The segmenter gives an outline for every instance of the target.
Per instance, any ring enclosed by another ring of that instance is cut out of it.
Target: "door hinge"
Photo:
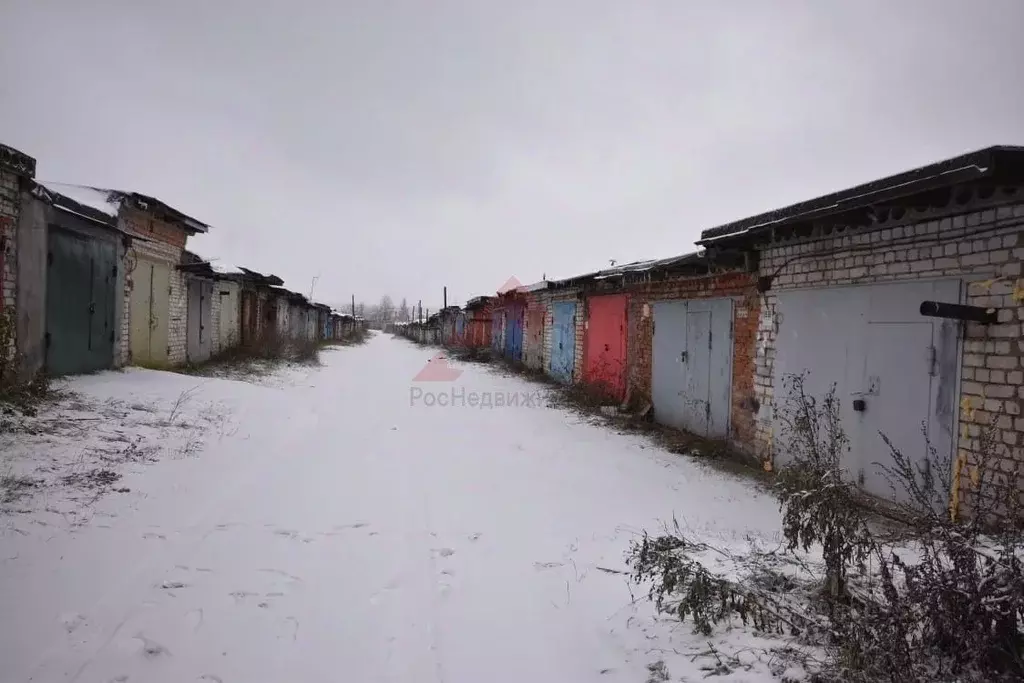
[[[936,346],[932,345],[928,347],[929,363],[929,367],[928,372],[929,376],[936,376],[937,354]]]
[[[47,254],[47,265],[52,267],[54,258],[53,256],[53,253],[54,252],[50,251]]]
[[[652,337],[656,332],[656,321],[652,320],[651,327],[652,325]]]
[[[47,332],[44,336],[44,343],[46,348],[49,349],[51,346],[52,340],[51,338],[51,334]]]
[[[118,273],[118,267],[115,263],[112,267],[112,276],[116,278]]]
[[[709,329],[708,342],[708,346],[709,350],[712,349],[712,333]]]
[[[109,339],[112,344],[115,340],[115,334],[113,330],[110,331],[109,338]]]

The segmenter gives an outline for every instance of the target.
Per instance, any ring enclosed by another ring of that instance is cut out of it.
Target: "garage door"
[[[626,348],[626,295],[607,295],[589,298],[585,347],[584,378],[587,383],[602,390],[612,398],[621,400],[625,392]]]
[[[928,459],[927,441],[944,456],[953,453],[959,374],[958,328],[956,322],[919,315],[921,301],[961,302],[961,284],[958,279],[779,292],[776,312],[778,327],[773,385],[778,409],[785,402],[789,376],[804,373],[806,393],[820,399],[835,384],[842,425],[850,439],[850,451],[843,456],[844,469],[869,493],[888,498],[893,493],[878,463],[891,464],[891,454],[879,435],[886,434],[898,449],[924,468]],[[780,464],[787,461],[786,439],[776,419],[776,449]]]
[[[132,360],[136,363],[160,365],[167,362],[168,354],[170,282],[170,268],[168,264],[153,262],[139,258],[132,273],[131,309],[130,314]]]
[[[51,376],[81,373],[113,367],[114,343],[117,327],[115,323],[117,270],[115,245],[111,243],[79,235],[50,225],[48,232],[48,254],[46,308],[46,369]]]
[[[660,423],[711,438],[724,438],[728,436],[731,400],[732,326],[732,301],[728,299],[656,302],[653,307],[654,323],[652,365],[652,398],[655,419]]]
[[[575,363],[575,337],[576,303],[571,301],[559,301],[552,304],[552,326],[550,360],[550,374],[558,381],[567,384],[572,382]]]

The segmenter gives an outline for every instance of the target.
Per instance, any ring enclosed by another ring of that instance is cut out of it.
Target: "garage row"
[[[187,249],[188,238],[209,231],[209,226],[153,197],[133,192],[35,180],[35,159],[0,144],[0,262],[3,286],[1,339],[11,340],[0,364],[0,383],[26,381],[42,371],[51,376],[92,372],[132,364],[158,368],[201,363],[236,347],[266,347],[344,338],[363,322],[285,288],[279,277],[204,259]]]
[[[842,455],[844,470],[868,493],[886,498],[894,495],[882,468],[893,460],[883,434],[923,472],[939,463],[952,462],[951,504],[955,508],[971,497],[969,478],[983,457],[1005,473],[1024,464],[1024,363],[1024,282],[1021,278],[1024,216],[1024,148],[992,147],[703,231],[694,251],[675,257],[637,262],[522,287],[514,282],[494,294],[472,298],[463,308],[447,307],[427,320],[399,326],[408,337],[449,346],[488,347],[496,354],[565,383],[580,384],[616,405],[651,415],[658,423],[724,442],[770,469],[788,460],[781,409],[793,399],[794,378],[819,402],[834,389],[839,420],[849,442]],[[980,432],[995,433],[995,446],[986,446]]]

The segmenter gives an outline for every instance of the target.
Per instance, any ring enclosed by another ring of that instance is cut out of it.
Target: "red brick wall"
[[[755,452],[756,432],[755,388],[754,384],[755,368],[756,334],[759,323],[760,302],[756,289],[756,275],[748,273],[728,273],[714,276],[680,278],[667,281],[628,285],[626,289],[630,295],[627,314],[628,384],[634,401],[646,402],[651,400],[652,369],[652,302],[660,300],[731,297],[734,302],[732,378],[732,404],[730,424],[730,443],[749,454]]]
[[[133,208],[124,208],[123,214],[124,219],[130,229],[140,235],[183,249],[186,243],[187,235],[186,231],[177,225],[154,217],[147,213]]]

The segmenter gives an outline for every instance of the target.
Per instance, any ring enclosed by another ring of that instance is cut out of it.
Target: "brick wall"
[[[211,353],[214,357],[222,351],[221,334],[221,315],[223,300],[227,298],[220,295],[220,290],[225,289],[220,282],[213,280],[210,321],[210,328],[205,333],[211,335]]]
[[[182,250],[186,246],[187,232],[177,224],[158,218],[144,211],[131,207],[122,207],[119,217],[123,224],[131,231],[155,241],[161,242]]]
[[[16,236],[20,202],[19,179],[16,174],[0,168],[0,240],[3,244],[0,254],[0,293],[2,297],[0,309],[14,308],[16,299],[16,257],[17,251]]]
[[[653,306],[654,301],[711,298],[731,298],[733,302],[733,342],[730,424],[730,444],[743,451],[751,453],[756,450],[757,438],[756,414],[753,408],[755,347],[760,309],[759,299],[755,290],[756,275],[747,273],[729,273],[715,276],[678,278],[664,281],[627,285],[629,296],[627,312],[627,379],[634,402],[651,402],[653,334]]]
[[[999,413],[999,464],[1006,472],[1024,461],[1024,335],[1024,279],[1020,279],[1024,249],[1024,204],[983,209],[937,220],[914,220],[817,239],[771,245],[762,250],[760,265],[762,274],[776,273],[771,290],[764,295],[763,312],[757,333],[756,392],[763,408],[757,426],[759,446],[769,451],[772,437],[771,410],[776,337],[780,323],[776,317],[777,291],[800,287],[890,282],[958,276],[965,284],[966,304],[996,309],[999,324],[986,326],[967,322],[962,328],[962,362],[959,406],[957,472],[977,465],[980,431]],[[970,490],[961,483],[959,494],[969,503]]]

